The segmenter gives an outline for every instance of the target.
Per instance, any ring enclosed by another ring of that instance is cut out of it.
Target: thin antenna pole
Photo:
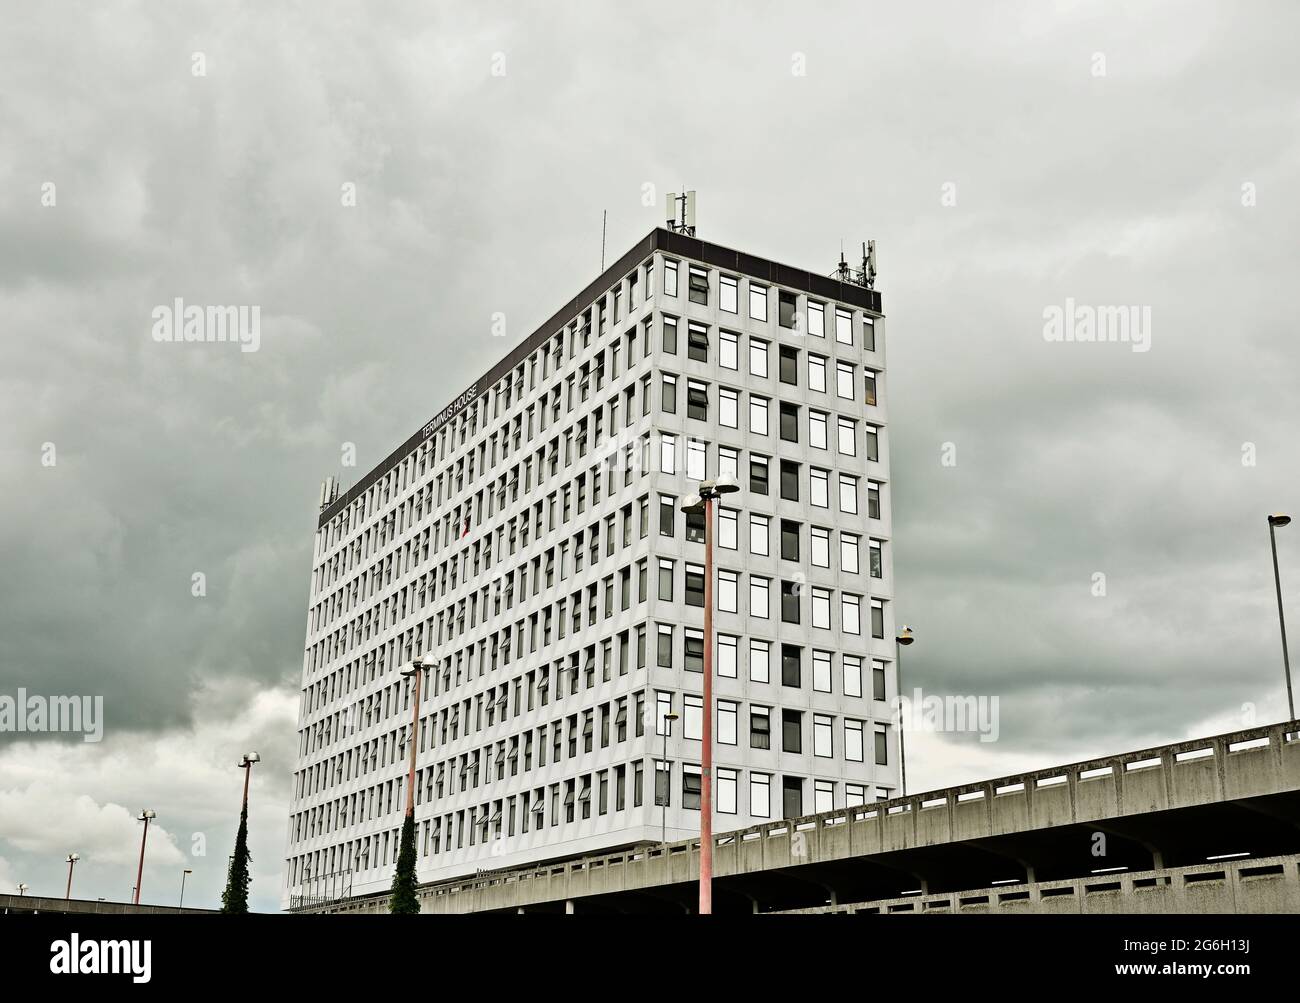
[[[602,238],[601,261],[601,273],[604,269],[606,249],[606,226],[607,210],[602,210]]]

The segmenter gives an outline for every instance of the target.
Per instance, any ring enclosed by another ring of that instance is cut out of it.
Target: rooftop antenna
[[[667,197],[668,215],[666,222],[667,228],[674,232],[689,236],[694,236],[696,229],[696,191],[690,190],[683,194],[669,193]],[[679,220],[679,203],[681,203]]]
[[[868,289],[873,289],[876,275],[876,246],[874,240],[868,240],[863,246],[862,266],[858,276],[858,283]]]
[[[841,252],[840,259],[835,271],[834,276],[842,282],[851,282],[852,278],[850,270],[844,255],[843,244],[841,241]]]
[[[601,261],[601,271],[603,274],[605,261],[606,247],[606,228],[607,210],[602,210],[602,238]]]

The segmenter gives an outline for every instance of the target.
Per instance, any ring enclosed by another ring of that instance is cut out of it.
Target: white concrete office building
[[[426,660],[417,743],[416,811],[419,878],[423,883],[698,832],[702,715],[704,520],[679,508],[703,477],[732,476],[742,487],[721,502],[715,529],[715,832],[871,801],[897,792],[899,755],[888,709],[896,691],[884,333],[879,292],[656,229],[360,481],[322,507],[315,541],[284,890],[285,904],[384,891],[392,881],[404,808],[412,710],[407,668],[416,656]]]

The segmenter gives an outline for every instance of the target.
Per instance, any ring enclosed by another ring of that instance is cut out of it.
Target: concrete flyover
[[[858,902],[856,911],[915,912],[941,900],[950,910],[1025,911],[1297,911],[1297,862],[1300,852],[1300,723],[1254,728],[758,826],[715,836],[715,912],[823,911]],[[647,845],[525,869],[427,885],[421,889],[422,910],[429,913],[511,912],[602,913],[691,912],[696,898],[699,839],[663,845]],[[386,895],[333,903],[328,912],[379,912],[387,909]]]
[[[31,914],[120,915],[134,914],[145,915],[194,915],[213,914],[215,910],[173,907],[160,905],[135,905],[131,903],[93,900],[77,900],[25,895],[0,894],[0,915]]]

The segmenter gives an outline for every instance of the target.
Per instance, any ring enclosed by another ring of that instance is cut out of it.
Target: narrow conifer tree
[[[396,869],[391,889],[390,914],[417,914],[421,911],[416,889],[417,882],[416,873],[417,856],[415,842],[415,824],[413,814],[406,814],[403,825]]]
[[[250,879],[249,866],[251,859],[247,843],[247,806],[241,810],[240,824],[238,828],[235,851],[230,864],[226,888],[223,892],[221,913],[226,914],[246,914],[248,910],[248,894]]]

